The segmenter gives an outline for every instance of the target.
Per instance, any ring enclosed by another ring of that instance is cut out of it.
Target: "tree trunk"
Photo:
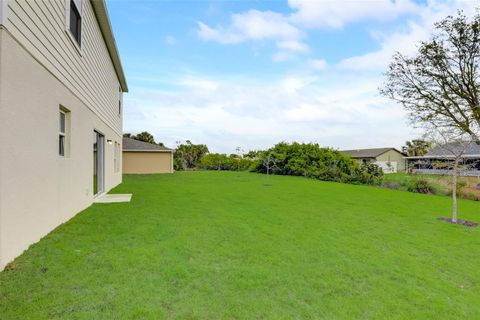
[[[457,186],[458,166],[458,159],[455,159],[453,171],[453,175],[452,192],[452,221],[453,223],[457,223]]]

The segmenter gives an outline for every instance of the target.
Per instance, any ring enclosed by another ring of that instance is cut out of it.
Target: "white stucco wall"
[[[7,30],[0,26],[0,270],[9,262],[56,227],[90,205],[93,200],[93,131],[97,130],[105,135],[105,138],[122,143],[121,130],[121,118],[112,126],[112,118],[107,122],[70,89],[33,55]],[[60,104],[71,111],[70,156],[62,159],[58,154],[58,116]],[[114,144],[105,143],[105,189],[109,190],[121,182],[121,172],[114,172]],[[117,85],[111,87],[117,92]]]

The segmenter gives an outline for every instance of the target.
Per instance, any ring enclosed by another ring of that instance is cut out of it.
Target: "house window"
[[[79,46],[81,45],[81,28],[82,24],[81,19],[81,8],[77,7],[77,3],[81,5],[81,1],[78,1],[70,0],[69,24],[69,29],[73,37],[76,41]]]
[[[59,113],[59,155],[63,157],[64,155],[65,157],[66,139],[66,116],[65,112],[61,111]]]
[[[121,143],[115,142],[114,155],[114,172],[119,172],[120,170],[120,155],[121,151],[120,144]]]
[[[121,116],[122,112],[122,90],[120,86],[119,88],[119,98],[118,111],[118,115]]]
[[[67,157],[69,154],[69,142],[70,120],[70,112],[65,108],[61,106],[59,110],[59,117],[58,138],[59,136],[58,143],[58,148],[59,156],[63,157]]]

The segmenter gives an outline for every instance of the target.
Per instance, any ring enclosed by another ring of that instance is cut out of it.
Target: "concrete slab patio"
[[[126,202],[130,202],[132,197],[132,194],[106,194],[96,198],[93,203],[115,203]]]

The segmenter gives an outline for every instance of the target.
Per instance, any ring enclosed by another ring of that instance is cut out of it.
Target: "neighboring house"
[[[149,143],[129,138],[123,138],[123,173],[128,174],[162,173],[173,173],[173,156],[174,150],[154,144]]]
[[[0,270],[9,262],[56,227],[93,203],[95,197],[104,193],[122,181],[121,162],[122,122],[122,94],[128,90],[104,0],[54,0],[44,1],[0,0],[0,144],[2,148],[0,152]]]
[[[408,171],[415,173],[428,174],[435,174],[448,175],[452,173],[452,161],[456,156],[460,156],[460,161],[461,175],[468,176],[480,176],[480,146],[473,142],[466,142],[463,144],[449,144],[442,146],[437,146],[432,149],[424,156],[407,157],[406,160]]]
[[[360,164],[363,163],[371,162],[378,165],[383,169],[384,173],[390,173],[401,172],[405,171],[405,154],[398,150],[390,147],[390,148],[357,149],[355,150],[344,150],[340,152],[349,156],[358,161]]]

